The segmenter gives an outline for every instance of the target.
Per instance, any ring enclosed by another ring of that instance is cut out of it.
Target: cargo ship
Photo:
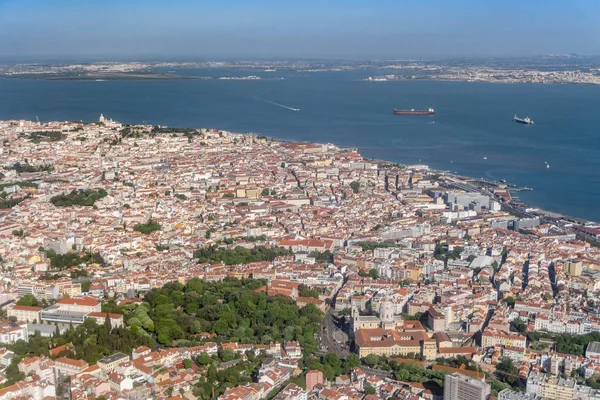
[[[418,110],[414,109],[406,110],[402,110],[394,109],[393,114],[400,115],[431,115],[435,114],[435,110],[432,108],[427,109],[429,110]]]
[[[513,120],[516,122],[528,125],[534,124],[534,121],[532,120],[528,117],[523,118],[517,117],[517,116],[515,113]]]

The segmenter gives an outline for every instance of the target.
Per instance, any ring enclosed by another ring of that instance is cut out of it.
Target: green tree
[[[32,295],[28,294],[23,296],[18,300],[16,304],[22,306],[38,306],[38,301],[36,297]]]
[[[324,358],[324,363],[325,363],[331,366],[335,369],[340,369],[342,365],[341,361],[336,353],[328,353]]]
[[[344,360],[344,370],[347,372],[355,368],[360,367],[361,364],[360,359],[358,355],[354,353],[350,353]]]
[[[512,296],[508,296],[504,299],[508,305],[514,308],[514,306],[516,301]]]
[[[379,362],[379,356],[378,356],[374,354],[370,354],[365,357],[365,363],[370,366],[374,366],[378,364]]]
[[[136,224],[133,229],[143,234],[149,234],[155,231],[158,231],[162,229],[161,224],[155,221],[149,220],[149,221],[143,224]]]
[[[510,329],[515,332],[517,332],[523,335],[526,331],[526,325],[524,321],[520,318],[517,318],[511,322],[510,325]]]
[[[596,390],[600,389],[600,375],[596,374],[594,374],[586,381],[586,385],[591,387],[592,389],[596,389]]]
[[[360,184],[359,182],[355,181],[354,181],[350,183],[350,186],[354,193],[357,194],[359,192]]]
[[[54,196],[50,198],[50,202],[54,205],[58,207],[65,207],[77,205],[86,206],[93,206],[96,201],[102,198],[107,196],[108,194],[104,189],[94,190],[90,189],[84,190],[80,189],[78,190],[74,190],[67,194],[60,195]]]
[[[499,371],[501,376],[500,380],[511,385],[515,384],[518,378],[518,374],[519,370],[513,363],[511,359],[507,357],[502,357],[496,367],[497,371]]]
[[[235,359],[235,354],[233,350],[228,348],[220,351],[220,359],[224,362],[231,361]]]
[[[301,297],[310,297],[318,299],[320,294],[321,294],[319,290],[317,289],[312,289],[303,284],[300,284],[298,289],[300,298]]]
[[[370,270],[369,271],[368,275],[373,279],[377,279],[379,277],[377,269],[374,268]]]
[[[199,364],[203,366],[207,365],[211,363],[211,359],[209,355],[205,352],[203,352],[198,356],[197,360],[198,364]]]

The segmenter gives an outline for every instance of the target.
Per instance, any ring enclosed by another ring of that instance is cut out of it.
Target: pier
[[[509,191],[512,192],[532,191],[533,191],[533,189],[528,187],[524,187],[520,188],[521,187],[515,187],[513,188],[508,188]]]
[[[497,187],[504,187],[511,192],[533,191],[533,188],[527,187],[519,187],[513,184],[508,183],[504,180],[494,180],[482,178],[476,178],[465,181],[471,184],[479,184]]]

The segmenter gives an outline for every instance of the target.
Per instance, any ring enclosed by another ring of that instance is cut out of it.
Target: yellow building
[[[583,265],[582,261],[568,261],[566,264],[566,269],[568,274],[572,276],[580,276],[582,273]]]
[[[257,188],[247,188],[246,191],[246,197],[250,199],[258,199],[260,195],[261,192],[262,191]]]
[[[362,358],[372,354],[380,356],[406,356],[410,354],[423,356],[428,360],[434,360],[436,357],[436,344],[435,340],[428,338],[424,332],[400,332],[390,329],[376,328],[378,329],[360,329],[355,332],[355,342],[358,355]]]
[[[106,356],[101,359],[97,361],[97,364],[103,372],[108,373],[113,371],[119,365],[124,363],[129,362],[130,359],[128,355],[121,353],[118,353]]]
[[[553,377],[548,379],[549,380],[542,385],[542,397],[557,400],[569,400],[574,398],[575,390],[575,383],[572,379],[568,379]]]
[[[528,395],[534,395],[541,398],[545,398],[555,400],[570,400],[574,398],[576,393],[576,382],[570,378],[566,379],[561,377],[556,377],[549,374],[545,374],[538,372],[531,372],[529,375],[527,380],[526,391]]]
[[[511,347],[526,348],[526,337],[518,334],[506,332],[502,332],[494,329],[486,329],[482,336],[482,348],[491,347],[495,347],[500,346]]]
[[[40,322],[40,312],[43,308],[41,307],[15,305],[7,309],[7,317],[15,317],[17,321],[31,323],[34,321]]]

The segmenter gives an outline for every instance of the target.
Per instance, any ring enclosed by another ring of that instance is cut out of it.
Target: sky
[[[135,0],[0,0],[0,59],[29,60],[72,58],[120,59],[287,58],[416,58],[518,56],[575,53],[585,55],[600,55],[600,1],[592,0],[391,0],[345,1],[330,0]]]

